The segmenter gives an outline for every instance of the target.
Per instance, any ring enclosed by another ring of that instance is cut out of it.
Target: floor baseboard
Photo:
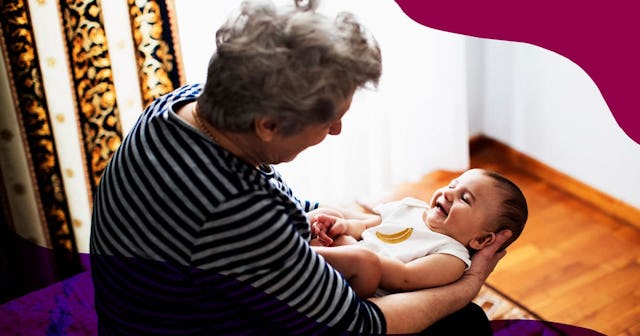
[[[483,135],[479,135],[471,138],[469,143],[471,158],[475,155],[482,155],[489,156],[494,160],[521,170],[544,181],[585,202],[620,220],[640,229],[640,209],[639,209],[611,196],[553,168],[527,155],[522,153],[499,141]]]

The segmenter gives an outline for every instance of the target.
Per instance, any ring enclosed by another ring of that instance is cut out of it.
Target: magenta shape
[[[415,21],[430,28],[477,37],[529,43],[555,52],[571,60],[583,69],[597,85],[617,123],[631,139],[640,144],[640,1],[632,0],[623,0],[614,2],[564,1],[541,0],[528,2],[507,0],[477,1],[458,1],[442,0],[438,1],[396,0],[403,11]]]

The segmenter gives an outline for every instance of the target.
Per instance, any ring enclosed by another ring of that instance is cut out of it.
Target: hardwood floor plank
[[[553,175],[553,179],[546,180],[531,171],[532,167],[521,167],[517,165],[533,162],[524,155],[502,145],[494,146],[494,141],[484,139],[481,145],[471,143],[471,166],[496,170],[511,179],[521,187],[527,199],[530,215],[524,231],[518,240],[513,244],[487,281],[493,287],[506,294],[523,306],[546,320],[588,328],[609,335],[640,335],[640,227],[634,217],[640,210],[625,206],[623,219],[611,213],[610,203],[619,206],[618,202],[598,204],[593,201],[611,198],[601,193],[588,199],[576,196],[576,190],[564,190],[565,186],[582,186],[574,181],[564,181],[568,176],[560,174]],[[397,199],[408,195],[428,200],[433,190],[448,183],[458,172],[438,171],[426,175],[419,181],[396,188],[379,200]],[[537,161],[535,169],[546,169]]]

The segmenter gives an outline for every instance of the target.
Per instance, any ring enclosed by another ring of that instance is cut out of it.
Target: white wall
[[[529,44],[470,38],[466,41],[469,70],[470,99],[475,105],[470,108],[470,130],[472,135],[481,133],[505,143],[513,148],[538,160],[553,168],[631,205],[640,208],[640,145],[627,136],[617,124],[597,86],[584,70],[567,58],[551,51]]]
[[[383,48],[385,62],[394,60],[395,55],[401,62],[386,64],[380,91],[373,93],[378,99],[384,89],[415,78],[422,80],[436,76],[437,87],[423,84],[395,90],[399,93],[409,93],[411,98],[392,96],[392,104],[384,106],[384,112],[398,117],[398,110],[406,110],[396,104],[413,99],[417,105],[431,106],[443,116],[453,115],[436,102],[456,101],[453,108],[468,110],[469,135],[482,133],[501,141],[526,154],[607,194],[640,208],[640,145],[626,136],[616,123],[597,87],[586,73],[578,66],[562,56],[536,46],[520,43],[465,37],[466,51],[448,47],[452,54],[444,54],[440,46],[432,55],[399,49],[399,45],[390,45],[384,33],[389,33],[391,43],[406,37],[408,25],[419,25],[403,17],[398,28],[390,23],[392,9],[390,3],[380,2],[380,7],[385,20],[380,31],[373,29]],[[209,56],[213,49],[213,31],[204,33],[203,29],[216,28],[237,5],[237,1],[217,1],[198,0],[199,5],[194,5],[194,0],[182,0],[177,3],[184,63],[189,82],[203,81]],[[410,58],[424,60],[434,56],[439,58],[433,64],[439,65],[425,70],[429,75],[419,75],[415,70],[407,71],[403,68],[397,78],[390,77],[391,68],[401,66],[411,68]],[[444,80],[464,76],[464,71],[456,72],[446,62],[456,58],[466,56],[466,88],[452,90]],[[349,1],[348,6],[366,5],[355,11],[367,23],[379,22],[379,15],[367,0]],[[422,136],[430,136],[426,143],[451,143],[450,128],[435,127]],[[450,159],[452,151],[439,151],[440,154],[422,151],[420,156],[440,165]],[[406,136],[414,128],[421,128],[422,124],[404,119],[397,118]],[[455,44],[456,34],[434,33],[444,43]],[[349,136],[347,129],[356,129],[350,125],[339,138],[337,146],[351,148],[345,142]],[[324,1],[323,6],[335,6],[351,10],[344,2]],[[459,95],[444,96],[446,92],[457,92],[466,89],[468,95],[466,100]],[[350,111],[350,117],[371,116],[371,112],[359,113]],[[405,152],[393,151],[394,155],[414,155],[414,151]],[[466,120],[452,119],[451,124],[464,124]],[[193,22],[198,23],[190,31],[186,25]],[[353,188],[353,179],[344,184]],[[381,156],[378,149],[370,156]],[[465,147],[466,142],[460,140],[460,147]],[[211,5],[216,9],[202,10]],[[208,19],[196,19],[204,14]],[[335,194],[335,189],[323,187]],[[405,159],[393,157],[396,162]],[[433,98],[429,92],[437,92]],[[327,147],[332,139],[322,146]],[[378,181],[383,179],[373,174]]]
[[[378,88],[374,90],[362,90],[357,92],[350,109],[343,119],[342,134],[337,137],[329,137],[320,144],[304,151],[293,162],[280,164],[277,168],[299,197],[317,200],[328,203],[347,203],[356,198],[364,198],[380,194],[399,184],[420,179],[427,172],[439,169],[460,170],[469,165],[465,49],[466,38],[461,35],[434,30],[409,19],[395,1],[343,0],[323,0],[318,10],[332,17],[339,11],[353,12],[375,37],[382,48],[383,71]],[[182,53],[187,82],[204,82],[209,58],[214,49],[215,31],[238,5],[238,0],[178,0],[176,4]],[[292,5],[291,0],[276,0],[276,3]]]

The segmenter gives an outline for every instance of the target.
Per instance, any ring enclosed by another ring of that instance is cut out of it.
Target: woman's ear
[[[482,234],[477,236],[473,239],[471,241],[469,244],[471,248],[475,250],[479,250],[491,244],[495,241],[496,236],[494,232],[486,232]]]
[[[269,142],[271,141],[277,132],[277,125],[274,121],[269,118],[265,117],[257,117],[254,122],[255,133],[262,141]]]

